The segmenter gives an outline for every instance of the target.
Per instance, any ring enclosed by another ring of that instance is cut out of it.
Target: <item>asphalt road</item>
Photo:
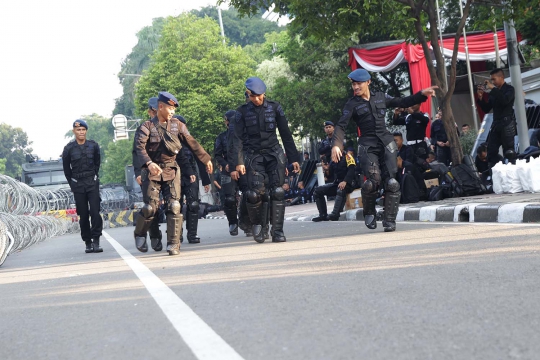
[[[201,244],[182,244],[181,256],[171,257],[165,252],[138,253],[132,239],[132,227],[106,230],[111,242],[103,239],[104,253],[87,255],[78,234],[52,239],[10,256],[0,270],[0,359],[7,359],[328,359],[538,359],[540,355],[540,227],[521,225],[399,223],[396,233],[367,230],[361,222],[286,222],[287,243],[257,243],[243,236],[229,237],[225,220],[200,220]]]

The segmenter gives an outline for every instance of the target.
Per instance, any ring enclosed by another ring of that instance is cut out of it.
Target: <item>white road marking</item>
[[[115,249],[122,258],[138,277],[182,338],[198,359],[219,359],[244,360],[241,356],[229,345],[211,328],[159,278],[149,269],[137,259],[107,233],[103,231],[103,235],[106,239]]]

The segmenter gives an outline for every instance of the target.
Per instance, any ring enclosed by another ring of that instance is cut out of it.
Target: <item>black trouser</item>
[[[223,192],[224,198],[224,202],[223,206],[224,208],[224,212],[227,218],[229,225],[238,224],[238,208],[236,199],[238,188],[238,182],[230,177],[230,173],[223,172],[221,175],[221,184]]]
[[[393,142],[388,145],[395,151],[388,150],[378,139],[374,139],[371,141],[366,141],[365,144],[360,144],[358,147],[358,153],[362,169],[362,173],[369,179],[370,179],[377,188],[384,185],[387,180],[391,178],[395,178],[397,171],[397,146]]]
[[[427,157],[428,150],[426,141],[421,141],[414,144],[408,145],[409,146],[412,148],[412,151],[415,156],[418,156],[418,152],[417,154],[418,149],[424,149],[425,156]]]
[[[102,226],[103,222],[100,213],[100,207],[101,201],[99,189],[99,185],[97,185],[83,192],[74,192],[74,198],[76,206],[76,210],[79,217],[79,221],[81,232],[82,241],[90,241],[93,239],[99,238],[102,234]],[[91,217],[91,227],[90,224],[90,219]]]
[[[436,145],[436,152],[437,160],[441,163],[445,164],[448,167],[451,160],[451,151],[449,147],[445,146],[443,147]]]
[[[314,190],[314,199],[316,203],[319,213],[322,216],[327,215],[327,210],[326,201],[324,200],[324,196],[337,196],[339,192],[343,199],[345,199],[346,195],[353,191],[353,187],[347,184],[343,190],[339,190],[338,187],[339,182],[334,182],[319,186]],[[337,209],[334,206],[334,213],[338,214],[342,211],[341,206],[342,205],[335,202],[334,205],[337,205],[341,208]]]
[[[488,158],[489,166],[492,167],[499,161],[499,149],[502,145],[504,155],[509,150],[515,150],[515,144],[514,139],[516,132],[516,121],[512,118],[495,121],[492,125],[488,138],[487,156]]]
[[[185,198],[186,210],[186,229],[188,232],[188,238],[194,238],[197,234],[198,225],[199,205],[199,180],[196,176],[196,182],[191,182],[187,181],[183,182],[181,190],[181,204]]]

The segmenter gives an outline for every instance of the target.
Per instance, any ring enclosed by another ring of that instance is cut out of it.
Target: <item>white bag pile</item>
[[[492,169],[493,191],[497,194],[507,193],[530,192],[540,192],[540,157],[531,159],[528,163],[524,160],[517,160],[515,165],[511,164],[504,164],[501,162],[497,163]]]

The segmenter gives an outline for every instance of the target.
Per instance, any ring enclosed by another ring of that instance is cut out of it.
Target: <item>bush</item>
[[[471,129],[465,134],[464,134],[460,137],[460,141],[462,149],[464,155],[470,154],[473,148],[478,134],[476,130]]]

